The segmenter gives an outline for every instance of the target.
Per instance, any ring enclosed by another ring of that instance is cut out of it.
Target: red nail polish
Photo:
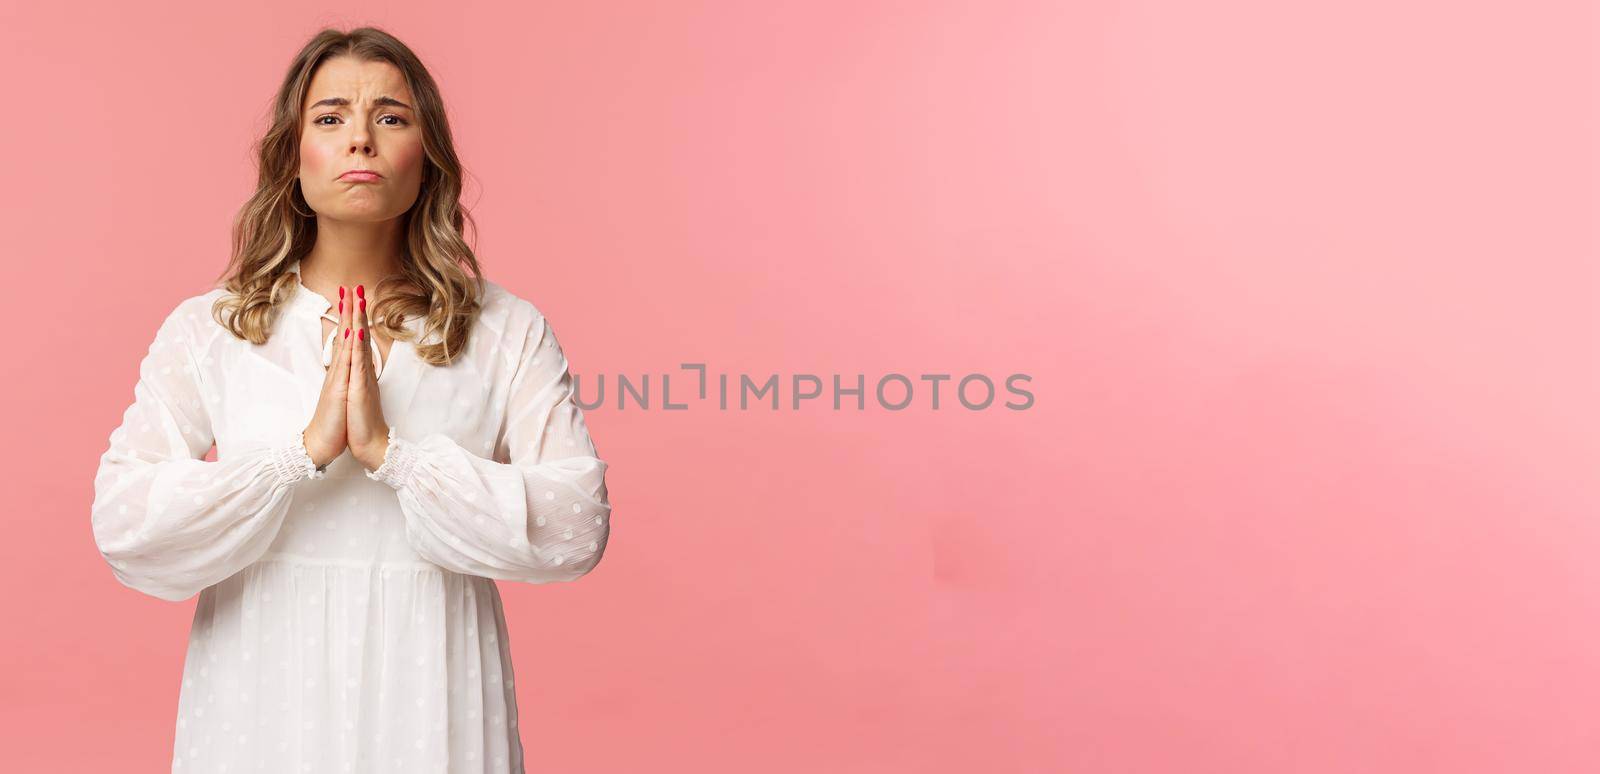
[[[358,284],[356,291],[357,296],[364,299],[364,285]]]
[[[339,312],[342,316],[343,310],[343,304],[342,295],[343,295],[341,292],[341,300],[339,303]]]
[[[340,286],[339,291],[339,296],[341,300],[345,297],[345,290],[344,286]]]
[[[364,334],[365,330],[362,329],[357,331],[358,340],[364,341]]]
[[[349,332],[350,334],[350,329],[346,328],[343,335],[343,338],[348,338]]]
[[[366,311],[366,301],[363,297],[360,301],[360,311],[364,314]]]

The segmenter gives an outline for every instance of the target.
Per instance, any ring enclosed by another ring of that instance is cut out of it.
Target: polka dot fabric
[[[611,518],[605,470],[577,404],[567,361],[547,319],[533,304],[486,280],[483,304],[465,350],[447,367],[423,363],[410,342],[395,340],[378,384],[391,437],[387,457],[377,470],[367,470],[347,452],[317,472],[300,437],[310,420],[324,379],[321,317],[332,304],[299,282],[278,311],[270,341],[258,346],[232,337],[210,315],[221,288],[185,299],[164,319],[139,367],[133,397],[96,471],[91,521],[96,544],[120,584],[174,602],[199,594],[189,638],[175,725],[173,772],[524,772],[509,637],[496,581],[539,583],[574,581],[593,569],[604,554]],[[407,329],[421,336],[421,320],[406,320]],[[215,443],[217,460],[203,459]]]

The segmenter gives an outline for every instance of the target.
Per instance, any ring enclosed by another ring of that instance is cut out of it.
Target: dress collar
[[[305,286],[300,277],[300,269],[301,261],[297,259],[291,265],[289,271],[297,276],[294,285],[295,297],[290,301],[293,308],[309,312],[313,316],[318,317],[334,308],[334,304],[320,294]]]
[[[296,275],[294,286],[294,296],[289,303],[292,309],[308,313],[312,317],[320,317],[326,314],[335,314],[335,304],[319,293],[305,286],[300,276],[301,261],[297,259],[290,265],[289,272]],[[423,329],[423,318],[414,315],[406,319],[403,327],[419,336]]]

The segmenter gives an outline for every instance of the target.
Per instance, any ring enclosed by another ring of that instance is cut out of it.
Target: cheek
[[[395,171],[404,179],[419,179],[423,168],[424,155],[422,145],[419,140],[418,142],[406,143],[395,148],[392,155],[392,161]]]
[[[300,151],[300,169],[302,173],[320,179],[326,176],[325,174],[333,169],[334,158],[338,155],[333,148],[324,144],[318,143],[313,140],[309,141],[302,139]]]

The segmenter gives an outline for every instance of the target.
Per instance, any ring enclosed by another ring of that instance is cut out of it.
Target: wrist
[[[384,435],[379,437],[373,442],[354,454],[367,470],[375,470],[381,466],[386,458],[390,443],[388,437]]]
[[[394,428],[390,428],[384,441],[380,455],[368,466],[367,477],[384,483],[397,490],[407,487],[412,478],[414,470],[421,459],[418,446],[396,434]]]
[[[282,485],[292,485],[304,480],[325,478],[324,466],[318,466],[307,452],[303,434],[296,434],[289,442],[273,450],[271,457],[271,463],[275,476]]]
[[[310,443],[302,442],[303,447],[316,468],[320,470],[325,469],[337,455],[330,455],[323,451],[320,446]]]

